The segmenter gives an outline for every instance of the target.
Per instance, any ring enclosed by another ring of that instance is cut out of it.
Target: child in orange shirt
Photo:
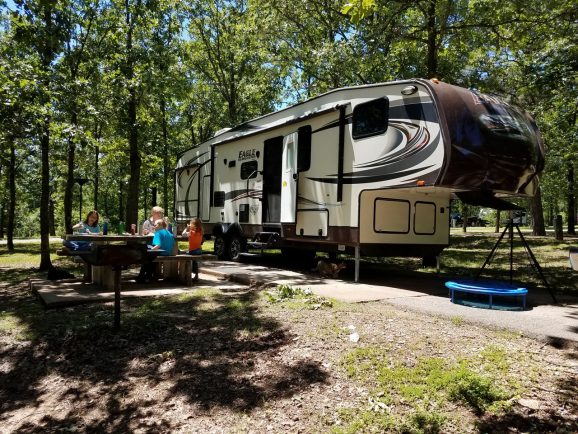
[[[197,255],[202,254],[201,246],[203,242],[202,224],[199,218],[193,218],[182,233],[183,236],[188,236],[189,250],[189,255]]]
[[[182,233],[183,236],[188,236],[189,250],[189,255],[201,255],[202,251],[201,247],[203,242],[202,224],[199,218],[193,218]],[[193,260],[193,272],[195,275],[194,280],[198,280],[198,262]]]

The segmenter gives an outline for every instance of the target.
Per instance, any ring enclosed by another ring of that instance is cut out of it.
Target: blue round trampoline
[[[445,282],[445,286],[450,290],[450,298],[453,303],[468,305],[475,307],[494,309],[511,310],[524,310],[526,307],[526,296],[529,291],[525,288],[517,287],[504,282],[494,281],[461,280],[459,281],[449,281]],[[462,298],[459,299],[455,296],[460,293],[474,295],[478,300],[480,297],[487,296],[488,303],[483,303]],[[517,299],[521,298],[521,305],[508,303],[494,303],[494,297],[505,297]]]

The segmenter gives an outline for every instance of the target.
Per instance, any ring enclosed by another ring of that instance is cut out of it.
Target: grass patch
[[[292,308],[301,308],[305,306],[314,310],[326,307],[330,309],[333,305],[333,302],[326,298],[314,295],[310,289],[302,289],[298,287],[292,287],[289,285],[278,285],[275,289],[265,292],[266,299],[271,303],[284,303],[284,306]]]
[[[460,316],[454,316],[450,318],[452,319],[451,320],[452,324],[457,325],[455,326],[460,326],[464,324],[464,318]]]
[[[370,394],[377,396],[385,409],[407,407],[421,409],[408,418],[396,420],[395,431],[406,432],[443,432],[443,426],[452,407],[457,403],[466,405],[474,414],[482,414],[487,411],[503,407],[514,394],[514,390],[509,386],[508,374],[510,366],[506,351],[497,347],[487,347],[475,359],[462,358],[456,361],[439,357],[419,357],[412,361],[404,355],[381,347],[368,346],[356,349],[344,356],[342,363],[349,377],[364,384],[370,385]],[[390,423],[390,418],[383,418],[366,414],[361,414],[347,420],[349,424],[342,432],[354,432],[360,425],[364,425],[363,430],[370,431],[383,428],[382,423]],[[371,412],[378,411],[374,407]]]
[[[390,413],[379,406],[374,406],[370,404],[371,408],[362,410],[342,409],[338,410],[338,423],[343,426],[337,426],[332,428],[332,433],[347,434],[353,434],[361,432],[387,432],[405,434],[434,434],[443,432],[444,423],[450,418],[446,415],[434,410],[429,410],[419,409],[405,417],[395,414]]]

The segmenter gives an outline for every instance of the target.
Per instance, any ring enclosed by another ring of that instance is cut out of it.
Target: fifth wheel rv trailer
[[[194,216],[202,219],[204,232],[215,238],[215,253],[222,258],[236,259],[249,247],[269,246],[300,257],[307,257],[317,251],[342,252],[358,256],[437,256],[449,243],[450,198],[463,194],[485,206],[500,202],[497,196],[519,195],[532,196],[537,186],[537,175],[543,168],[543,146],[536,124],[525,112],[497,98],[434,80],[414,80],[342,88],[219,132],[214,137],[183,153],[178,160],[175,176],[175,218],[181,225]]]

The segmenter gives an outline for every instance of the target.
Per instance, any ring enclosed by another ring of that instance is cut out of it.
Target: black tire
[[[226,249],[228,258],[233,261],[238,261],[240,258],[242,253],[246,250],[246,244],[244,239],[237,235],[232,235],[227,243]]]
[[[214,244],[214,253],[218,258],[222,260],[226,260],[228,259],[227,254],[228,249],[227,248],[227,244],[225,239],[222,235],[218,235],[215,237]]]

